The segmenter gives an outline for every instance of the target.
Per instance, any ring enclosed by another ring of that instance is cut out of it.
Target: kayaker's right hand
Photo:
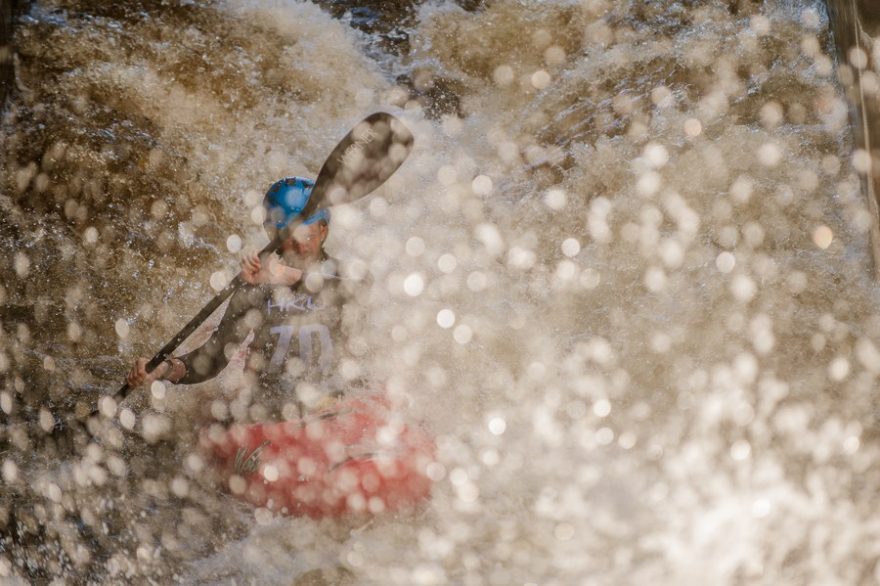
[[[252,285],[266,284],[292,286],[302,278],[303,274],[301,270],[286,266],[274,255],[268,257],[267,262],[268,267],[263,265],[258,255],[254,254],[247,254],[242,257],[241,264],[241,276],[244,281]]]
[[[255,285],[263,283],[267,281],[266,275],[262,273],[262,264],[258,255],[254,254],[247,254],[242,257],[241,264],[242,268],[241,272],[241,276],[244,281],[250,284]]]
[[[133,389],[143,384],[150,385],[156,380],[161,378],[166,374],[169,367],[168,362],[162,362],[150,373],[146,373],[146,366],[149,361],[146,357],[138,357],[135,362],[126,379],[127,384]]]

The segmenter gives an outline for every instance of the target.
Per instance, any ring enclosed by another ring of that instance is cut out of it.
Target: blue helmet
[[[274,183],[269,189],[264,197],[263,204],[267,214],[264,224],[267,229],[281,229],[288,225],[292,220],[299,216],[308,203],[313,188],[315,183],[311,179],[295,176],[284,178]],[[307,225],[322,220],[329,223],[330,219],[330,212],[326,208],[319,210],[310,217],[305,219],[303,223]]]

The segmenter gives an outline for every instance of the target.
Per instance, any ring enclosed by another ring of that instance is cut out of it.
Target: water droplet
[[[825,250],[831,245],[833,238],[833,233],[831,229],[825,225],[821,225],[814,230],[813,235],[813,241],[818,248]]]
[[[121,318],[116,320],[114,327],[117,334],[121,339],[126,339],[129,335],[130,330],[129,325],[126,320]]]
[[[416,297],[422,293],[424,289],[424,279],[420,273],[412,273],[404,279],[403,288],[406,294],[412,297]]]
[[[455,322],[455,315],[453,311],[449,309],[443,309],[438,312],[436,320],[439,326],[445,329],[451,328]]]
[[[489,431],[494,435],[501,435],[505,432],[507,427],[506,422],[504,418],[500,416],[493,416],[489,418],[488,425]]]
[[[236,234],[233,234],[228,237],[226,241],[226,245],[229,252],[234,254],[239,252],[242,247],[242,240],[240,236]]]
[[[719,254],[716,258],[716,268],[723,273],[730,273],[734,269],[736,262],[735,256],[731,253],[726,251]]]
[[[457,265],[457,261],[455,256],[447,253],[440,256],[437,263],[438,267],[440,271],[447,274],[452,273],[456,269]]]
[[[581,247],[579,241],[574,238],[567,238],[562,242],[561,249],[564,255],[571,258],[577,256],[580,251]]]

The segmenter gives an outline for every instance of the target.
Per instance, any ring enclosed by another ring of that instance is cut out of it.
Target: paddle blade
[[[307,218],[320,208],[351,202],[368,194],[385,182],[400,166],[412,150],[414,138],[411,132],[400,120],[388,113],[380,112],[369,116],[362,121],[340,142],[327,159],[319,174],[307,205],[299,217]]]

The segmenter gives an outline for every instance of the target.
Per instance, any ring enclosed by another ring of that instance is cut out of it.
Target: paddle
[[[320,170],[308,202],[298,218],[283,230],[260,252],[261,256],[274,252],[302,220],[311,216],[320,208],[354,201],[372,192],[389,178],[400,166],[412,150],[413,135],[400,120],[388,113],[378,112],[369,116],[355,126],[333,150]],[[239,274],[219,293],[168,342],[164,345],[146,365],[146,370],[150,372],[169,356],[187,338],[228,298],[245,283]],[[128,384],[124,384],[112,397],[118,400],[124,399],[130,391]],[[98,414],[99,409],[95,408],[90,415]]]

